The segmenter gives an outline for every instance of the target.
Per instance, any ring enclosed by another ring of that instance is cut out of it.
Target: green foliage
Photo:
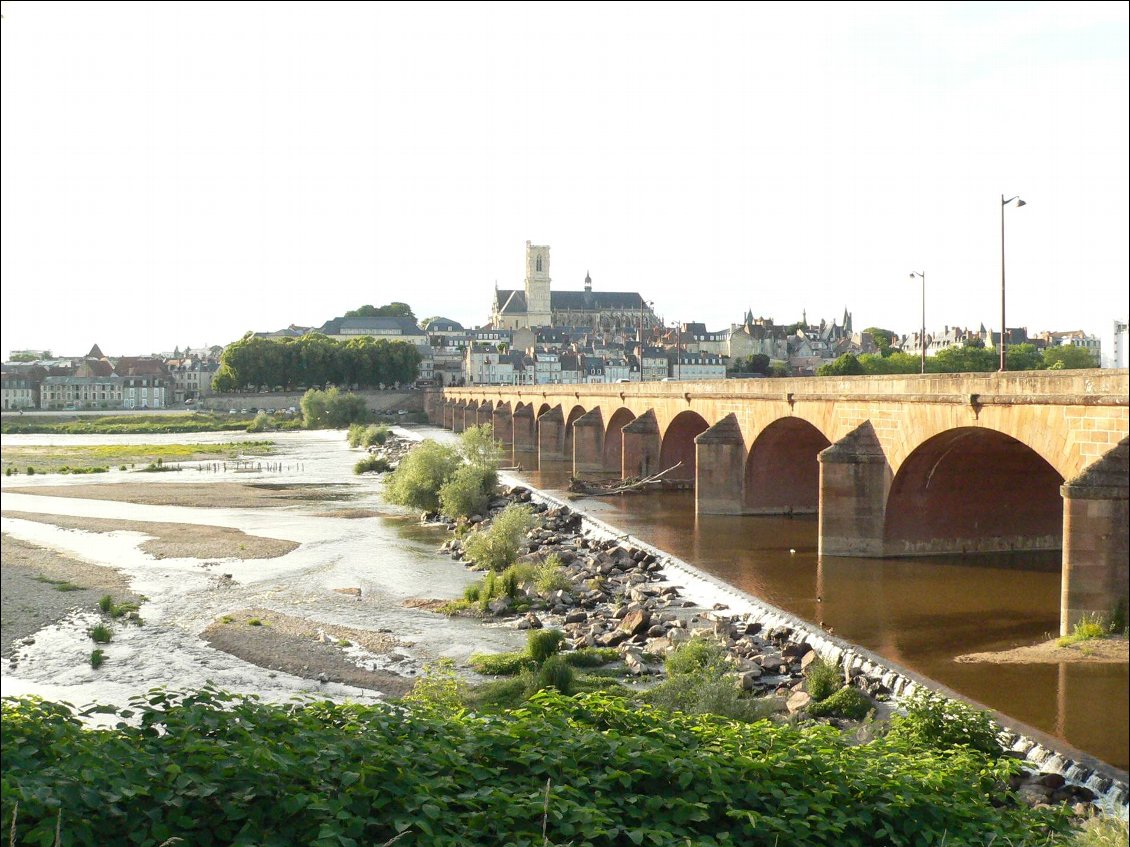
[[[105,660],[105,654],[104,650],[100,648],[96,648],[91,652],[90,659],[90,664],[93,669],[99,669]]]
[[[462,463],[459,453],[453,448],[428,439],[419,444],[401,460],[396,471],[385,479],[385,496],[390,502],[426,511],[439,511],[439,492],[445,482],[453,476]]]
[[[720,644],[707,638],[696,636],[680,645],[666,658],[665,669],[669,677],[689,675],[720,675],[731,669],[727,660],[727,654]]]
[[[564,695],[572,694],[574,689],[575,674],[572,668],[559,655],[548,655],[540,664],[535,673],[527,671],[531,678],[527,686],[527,696],[531,696],[535,693],[551,688]]]
[[[471,667],[477,672],[485,675],[506,676],[511,676],[532,665],[532,661],[526,651],[516,651],[491,654],[472,654],[468,661]]]
[[[1066,345],[1064,346],[1050,346],[1044,349],[1042,355],[1044,367],[1057,370],[1066,369],[1082,369],[1099,367],[1093,354],[1087,348]]]
[[[325,390],[309,389],[300,402],[305,427],[309,429],[342,428],[354,423],[365,423],[372,419],[372,413],[361,396],[352,393],[340,392],[335,386]]]
[[[439,510],[445,515],[452,518],[467,517],[485,514],[498,483],[497,473],[494,469],[477,465],[465,464],[456,469],[451,477],[439,488]]]
[[[805,670],[805,691],[816,701],[821,701],[826,699],[842,688],[844,684],[843,676],[839,668],[821,658],[816,658]]]
[[[391,468],[388,462],[385,458],[378,456],[368,456],[361,459],[354,465],[353,472],[358,475],[369,472],[382,473],[386,472]]]
[[[733,373],[743,373],[745,374],[756,373],[767,375],[770,373],[771,359],[767,354],[757,353],[744,357],[735,358],[731,360],[728,370]]]
[[[260,410],[250,424],[247,425],[246,431],[250,433],[258,433],[266,431],[274,427],[271,417],[264,411]]]
[[[459,451],[461,455],[468,464],[497,469],[501,458],[501,444],[494,439],[492,425],[485,424],[468,428],[461,434],[459,444]]]
[[[558,629],[546,628],[547,629],[530,630],[527,637],[527,654],[536,664],[542,664],[551,656],[557,653],[564,639],[564,633]]]
[[[869,697],[857,688],[852,686],[845,686],[826,697],[810,704],[807,711],[812,717],[838,717],[854,720],[861,720],[866,717],[873,707]]]
[[[348,310],[343,317],[404,317],[416,320],[413,310],[407,303],[395,301],[380,307],[375,307],[369,304],[364,305],[354,310]]]
[[[89,634],[92,640],[96,643],[109,643],[112,638],[112,629],[104,624],[99,623],[90,629]]]
[[[1130,842],[1130,830],[1126,821],[1120,820],[1112,816],[1090,818],[1066,842],[1067,847],[1126,847]]]
[[[100,434],[151,434],[207,432],[245,430],[249,422],[245,416],[218,415],[207,413],[181,414],[135,414],[113,415],[85,418],[74,421],[5,419],[0,426],[0,433]]]
[[[583,648],[560,654],[567,663],[576,668],[597,668],[619,660],[620,656],[616,648]]]
[[[869,327],[863,330],[863,333],[870,336],[881,357],[886,358],[892,354],[891,346],[893,341],[898,338],[897,334],[889,330],[877,327]]]
[[[183,696],[154,690],[133,703],[115,728],[89,732],[71,707],[31,699],[3,701],[2,819],[7,827],[19,802],[16,844],[52,844],[59,808],[66,844],[156,844],[176,836],[189,844],[378,845],[402,835],[397,847],[481,847],[505,844],[678,845],[905,845],[976,844],[1044,845],[1068,828],[1064,819],[1051,812],[991,803],[1014,766],[965,748],[943,752],[882,740],[853,745],[830,727],[735,723],[712,717],[666,713],[606,693],[564,697],[553,691],[541,691],[519,709],[490,714],[462,712],[443,714],[422,706],[315,702],[276,704],[207,689]],[[553,785],[546,815],[546,781]]]
[[[906,715],[893,717],[888,738],[909,743],[913,747],[944,751],[961,746],[991,756],[999,756],[1001,752],[996,729],[987,713],[921,688],[905,701]]]
[[[833,362],[820,366],[816,372],[816,376],[839,376],[862,375],[865,371],[858,358],[853,353],[844,353]]]
[[[642,698],[646,703],[663,710],[691,715],[715,715],[742,722],[752,722],[764,719],[772,712],[773,706],[767,701],[743,696],[734,679],[722,672],[720,668],[715,667],[704,671],[682,673],[668,678],[642,694]]]
[[[529,507],[518,504],[510,504],[495,516],[489,528],[472,533],[463,544],[466,557],[478,567],[493,570],[503,570],[514,561],[519,547],[528,532],[535,525],[532,511]]]
[[[347,439],[350,447],[364,447],[379,446],[385,444],[391,432],[390,428],[384,424],[373,424],[351,423],[348,429]]]
[[[568,591],[574,589],[574,584],[567,574],[559,557],[555,554],[551,554],[544,562],[537,566],[532,583],[540,593],[546,595],[557,590]]]
[[[468,693],[468,686],[459,676],[451,659],[444,657],[425,666],[423,674],[415,683],[412,689],[403,699],[407,703],[444,714],[454,713],[462,708]]]
[[[1057,645],[1063,647],[1084,641],[1107,637],[1115,630],[1107,616],[1096,614],[1084,614],[1080,620],[1076,622],[1070,634],[1057,639]]]

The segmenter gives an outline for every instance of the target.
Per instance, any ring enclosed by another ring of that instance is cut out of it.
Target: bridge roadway
[[[425,398],[431,422],[456,430],[491,423],[496,437],[526,461],[571,462],[575,474],[619,474],[626,478],[677,466],[669,475],[694,484],[696,511],[713,514],[818,513],[820,555],[872,557],[1062,549],[1061,629],[1065,634],[1084,613],[1108,613],[1127,602],[1130,565],[1128,498],[1130,381],[1127,369],[976,374],[512,386],[446,388]]]

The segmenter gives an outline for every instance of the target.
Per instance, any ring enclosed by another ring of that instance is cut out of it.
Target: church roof
[[[628,311],[644,309],[644,301],[639,292],[550,291],[551,310],[564,311]],[[525,291],[521,290],[495,289],[495,307],[499,314],[525,314],[528,310]]]
[[[361,317],[338,317],[326,322],[320,329],[322,333],[329,336],[374,334],[407,337],[422,337],[424,333],[413,319],[404,317]]]

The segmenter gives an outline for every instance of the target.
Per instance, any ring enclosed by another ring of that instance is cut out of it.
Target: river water
[[[298,432],[267,435],[278,444],[279,471],[236,475],[200,473],[140,474],[118,471],[87,477],[48,476],[3,478],[2,509],[235,527],[251,533],[301,542],[299,549],[269,562],[228,559],[209,567],[194,559],[153,559],[138,551],[138,533],[91,534],[5,517],[0,528],[18,538],[123,570],[149,599],[142,609],[145,627],[125,630],[106,647],[110,660],[96,672],[89,667],[88,621],[77,615],[37,633],[35,644],[23,648],[17,668],[3,668],[2,694],[35,693],[77,702],[122,702],[154,685],[194,688],[208,682],[277,699],[304,693],[366,699],[370,694],[261,669],[209,647],[198,635],[216,617],[236,608],[262,607],[327,623],[372,629],[385,628],[412,643],[399,670],[411,672],[441,654],[461,660],[474,650],[514,650],[525,640],[519,631],[402,607],[403,599],[414,596],[453,598],[475,577],[435,550],[446,535],[384,505],[378,480],[351,474],[359,452],[348,450],[341,432]],[[696,516],[690,491],[611,498],[587,498],[576,503],[591,514],[755,596],[819,625],[1124,770],[1128,763],[1128,676],[1126,664],[987,665],[955,663],[954,656],[1041,642],[1058,630],[1059,556],[1053,555],[863,559],[817,557],[816,518]],[[32,485],[140,483],[158,485],[167,482],[345,483],[354,497],[346,504],[330,501],[260,509],[199,508],[143,505],[15,494],[10,487]],[[223,442],[265,437],[215,434],[155,436],[5,436],[5,445]],[[521,474],[530,484],[565,497],[568,472],[562,467]],[[381,511],[376,519],[347,519],[315,515],[338,505]],[[365,603],[350,603],[330,589],[361,586]],[[235,585],[219,593],[215,585],[216,568],[233,575]],[[448,431],[424,427],[418,434],[453,439]]]
[[[575,502],[593,515],[690,563],[736,587],[866,648],[1126,771],[1128,764],[1128,666],[1124,664],[994,664],[954,662],[956,655],[1030,645],[1058,635],[1060,587],[1060,553],[877,559],[817,556],[817,517],[695,515],[693,491],[673,491],[605,498],[584,498]],[[568,469],[563,465],[519,474],[533,485],[567,499]]]

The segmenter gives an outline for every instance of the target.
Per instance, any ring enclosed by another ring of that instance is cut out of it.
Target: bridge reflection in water
[[[753,595],[830,629],[838,636],[861,645],[1120,768],[1128,768],[1128,676],[1126,664],[1012,664],[956,663],[953,658],[966,653],[1001,650],[1039,642],[1058,633],[1060,607],[1060,562],[1058,551],[881,559],[818,556],[816,517],[695,515],[693,491],[583,499],[584,509]],[[547,464],[544,470],[521,473],[531,484],[563,495],[572,469],[561,463]]]

